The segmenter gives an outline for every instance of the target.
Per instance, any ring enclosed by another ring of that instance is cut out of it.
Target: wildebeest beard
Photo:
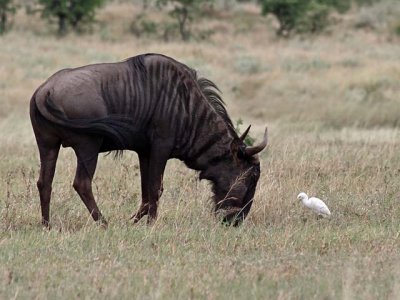
[[[216,215],[220,218],[223,224],[237,226],[245,219],[251,208],[256,188],[260,175],[260,167],[259,162],[248,165],[247,168],[233,172],[220,172],[213,174],[207,174],[207,177],[203,176],[206,174],[201,174],[200,179],[209,179],[212,183],[212,190],[214,194],[213,198],[215,205],[214,207]]]

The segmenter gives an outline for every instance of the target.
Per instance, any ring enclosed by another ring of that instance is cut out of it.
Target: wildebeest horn
[[[259,145],[248,147],[245,148],[245,152],[247,156],[252,156],[260,152],[267,146],[268,142],[268,128],[266,127],[265,129],[264,138],[262,142]]]
[[[240,137],[239,140],[243,142],[249,131],[251,127],[251,125],[249,125],[247,129],[245,131]]]

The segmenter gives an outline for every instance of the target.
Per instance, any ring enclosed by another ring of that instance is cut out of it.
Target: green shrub
[[[42,17],[47,19],[52,20],[56,18],[58,22],[58,34],[62,36],[66,34],[69,26],[76,31],[81,31],[81,24],[88,24],[93,22],[95,14],[95,10],[103,4],[105,0],[87,0],[83,1],[77,0],[38,0],[43,7],[42,12]]]
[[[149,19],[145,13],[142,13],[135,17],[130,26],[130,29],[133,34],[137,37],[146,36],[157,36],[158,34],[158,28],[157,23]]]
[[[343,12],[349,9],[351,3],[350,0],[281,0],[258,0],[262,7],[262,15],[272,14],[279,20],[279,27],[276,33],[280,36],[289,36],[292,32],[303,33],[314,33],[322,31],[328,24],[329,20],[328,16],[331,11],[335,10],[339,12]]]
[[[328,18],[330,11],[330,7],[324,4],[314,1],[310,2],[307,10],[304,15],[300,16],[298,21],[296,31],[300,33],[317,33],[322,31],[326,26],[328,22]]]
[[[394,33],[399,36],[400,36],[400,23],[396,25],[395,25],[394,29]]]
[[[16,10],[16,6],[13,4],[13,0],[0,0],[0,34],[4,34],[8,28],[9,26],[9,16],[10,14],[14,14]]]
[[[189,41],[192,35],[191,29],[191,25],[195,18],[200,15],[204,5],[214,3],[214,0],[157,0],[156,4],[160,7],[165,7],[169,6],[172,7],[169,14],[175,21],[180,35],[183,41]],[[175,26],[171,26],[171,28],[175,28]]]

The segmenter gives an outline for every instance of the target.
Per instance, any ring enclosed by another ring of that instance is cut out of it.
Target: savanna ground
[[[361,22],[382,23],[382,15],[400,13],[399,2],[391,1],[340,18],[330,31],[318,37],[281,40],[274,38],[271,20],[260,17],[255,6],[244,6],[245,10],[234,8],[204,21],[199,25],[215,31],[208,41],[184,43],[175,40],[167,43],[146,38],[137,39],[127,31],[136,9],[129,4],[108,4],[98,15],[99,22],[92,35],[69,35],[61,40],[53,36],[53,29],[37,18],[28,18],[21,12],[17,15],[13,31],[0,38],[0,216],[0,299],[69,299],[73,298],[154,299],[200,298],[215,299],[245,298],[268,299],[400,299],[400,130],[400,40],[382,26],[357,30]],[[101,156],[94,181],[94,189],[101,209],[109,221],[108,229],[104,230],[95,225],[71,185],[75,168],[75,159],[71,149],[62,149],[54,183],[51,210],[52,231],[41,230],[40,211],[36,182],[39,168],[38,154],[28,115],[28,103],[35,88],[58,69],[91,63],[117,61],[143,52],[157,52],[172,56],[196,68],[219,85],[233,121],[243,118],[245,124],[253,124],[252,135],[260,140],[265,123],[270,127],[270,147],[260,155],[262,171],[252,211],[242,227],[236,228],[222,227],[211,214],[209,184],[197,180],[196,174],[177,161],[170,161],[165,174],[165,188],[156,225],[149,227],[143,222],[134,226],[128,220],[140,203],[140,182],[137,156],[129,152],[116,162],[111,156]],[[327,202],[333,214],[330,220],[318,220],[295,200],[300,191],[319,196]]]

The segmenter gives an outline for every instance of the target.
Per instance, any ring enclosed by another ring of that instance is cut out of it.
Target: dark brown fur
[[[256,186],[260,174],[259,161],[256,154],[266,147],[266,143],[251,149],[243,143],[244,137],[238,138],[215,85],[210,80],[197,78],[196,72],[184,65],[172,59],[161,55],[149,54],[134,57],[120,63],[90,65],[79,68],[62,70],[53,75],[35,91],[30,103],[30,116],[39,150],[41,165],[39,179],[37,183],[40,196],[42,215],[42,222],[46,227],[49,223],[49,210],[52,182],[60,146],[72,147],[77,157],[77,168],[73,186],[86,206],[94,220],[107,224],[96,203],[92,191],[92,181],[98,158],[100,152],[132,150],[138,153],[140,165],[142,198],[142,203],[138,211],[133,216],[134,222],[138,222],[144,215],[149,215],[148,222],[155,221],[157,214],[157,204],[162,192],[162,180],[165,166],[168,159],[177,158],[185,162],[188,167],[200,171],[200,179],[210,180],[213,185],[216,212],[222,212],[224,220],[235,225],[245,218],[250,209]]]

